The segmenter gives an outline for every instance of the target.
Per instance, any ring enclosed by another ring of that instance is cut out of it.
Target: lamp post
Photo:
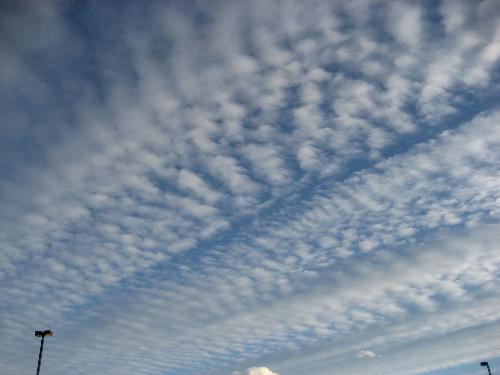
[[[489,375],[491,375],[490,366],[489,368],[489,363],[485,361],[484,362],[480,362],[480,366],[485,367],[487,367]]]
[[[35,331],[35,336],[37,337],[41,337],[41,342],[38,360],[37,371],[37,373],[35,374],[39,375],[40,371],[42,357],[44,341],[45,336],[52,336],[53,334],[54,333],[50,330],[46,330],[44,331]]]

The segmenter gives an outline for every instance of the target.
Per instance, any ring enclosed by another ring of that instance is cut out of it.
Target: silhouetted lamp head
[[[488,366],[488,362],[482,361],[484,362],[480,362],[480,366],[484,366],[482,367],[487,366]]]
[[[35,336],[37,337],[52,336],[53,334],[54,333],[50,330],[47,330],[43,331],[35,331]]]

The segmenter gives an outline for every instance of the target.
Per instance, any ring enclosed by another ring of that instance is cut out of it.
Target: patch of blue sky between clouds
[[[470,363],[500,356],[498,336],[498,257],[500,121],[499,95],[500,11],[497,1],[439,1],[431,3],[364,1],[348,2],[211,2],[87,3],[48,1],[2,5],[1,105],[5,120],[0,130],[0,244],[0,336],[10,343],[0,349],[0,359],[8,375],[29,371],[36,349],[30,331],[50,326],[55,332],[43,369],[54,374],[214,374],[270,370],[281,375],[365,373],[370,374],[447,373],[448,369],[474,374]],[[360,357],[361,351],[377,355]]]

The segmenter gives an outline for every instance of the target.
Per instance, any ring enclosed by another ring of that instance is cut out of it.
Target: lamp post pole
[[[49,330],[45,330],[47,331],[35,331],[35,336],[37,337],[41,337],[41,343],[39,353],[37,369],[36,375],[39,375],[40,371],[42,356],[43,352],[44,340],[45,336],[52,336],[53,334],[53,332]]]
[[[486,366],[488,370],[489,375],[491,375],[490,366],[489,368],[489,363],[485,361],[486,362],[482,362],[479,364],[483,367]]]

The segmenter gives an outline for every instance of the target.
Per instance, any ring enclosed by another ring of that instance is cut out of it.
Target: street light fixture
[[[39,354],[37,369],[37,373],[35,374],[39,375],[41,363],[42,356],[43,350],[44,340],[45,336],[52,336],[53,334],[54,333],[50,330],[47,330],[43,331],[35,331],[35,336],[37,337],[41,337],[41,344]]]
[[[491,375],[490,366],[489,368],[489,363],[485,361],[481,362],[480,361],[480,366],[485,367],[487,367],[489,375]]]

